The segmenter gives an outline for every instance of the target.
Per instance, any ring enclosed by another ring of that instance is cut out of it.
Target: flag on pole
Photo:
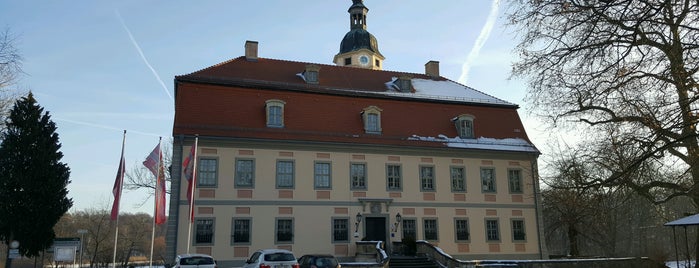
[[[161,147],[160,141],[143,163],[153,174],[156,178],[155,189],[155,223],[160,224],[165,223],[166,219],[165,210],[165,200],[166,191]]]
[[[122,149],[120,162],[117,173],[113,189],[114,202],[112,207],[111,214],[111,220],[117,220],[119,212],[119,207],[122,190],[123,181],[124,177],[125,169],[125,163],[123,146],[122,144]]]
[[[193,192],[196,185],[196,157],[198,136],[194,144],[191,148],[189,155],[184,159],[183,163],[184,177],[188,180],[187,196],[188,202],[190,205],[190,220],[193,221],[194,210],[191,208],[193,204]]]

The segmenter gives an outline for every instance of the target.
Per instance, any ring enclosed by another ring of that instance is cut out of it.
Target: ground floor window
[[[499,224],[497,219],[487,219],[486,222],[486,240],[489,241],[498,241],[500,240],[499,231]]]
[[[212,244],[214,235],[213,231],[214,229],[213,227],[214,223],[213,219],[197,219],[195,227],[196,228],[195,235],[195,244]]]
[[[410,238],[416,239],[416,223],[414,219],[405,219],[403,220],[402,229],[403,231],[402,236],[404,238],[412,237]]]
[[[349,219],[333,219],[333,242],[349,242]]]
[[[276,230],[276,242],[283,243],[288,243],[293,242],[293,235],[294,237],[293,228],[293,220],[291,219],[277,219]]]
[[[234,244],[241,244],[241,243],[245,244],[250,243],[251,225],[251,219],[233,219],[232,242]]]
[[[526,240],[524,221],[525,220],[518,219],[514,219],[512,220],[512,224],[513,240],[516,241],[522,241]]]
[[[455,222],[456,236],[456,240],[459,241],[466,241],[470,240],[470,234],[469,230],[468,221],[467,219],[456,219]]]
[[[435,219],[425,219],[423,222],[424,235],[424,239],[430,241],[434,241],[438,240],[438,235],[437,228],[438,230],[437,224],[437,220]]]

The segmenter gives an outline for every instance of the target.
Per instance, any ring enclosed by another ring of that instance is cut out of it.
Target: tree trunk
[[[568,228],[568,235],[569,243],[570,255],[575,257],[579,256],[579,252],[577,240],[578,234],[578,232],[574,226],[570,225]]]

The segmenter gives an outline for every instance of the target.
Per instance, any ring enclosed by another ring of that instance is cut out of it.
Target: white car
[[[181,254],[176,257],[175,262],[173,268],[217,268],[217,264],[213,257],[203,254]]]
[[[300,267],[293,253],[287,250],[277,249],[265,249],[254,252],[246,262],[243,268],[298,268]]]

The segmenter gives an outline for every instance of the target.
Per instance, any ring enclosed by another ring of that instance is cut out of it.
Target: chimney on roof
[[[439,62],[437,61],[430,61],[425,64],[425,74],[433,78],[436,78],[440,76],[439,73]]]
[[[251,41],[247,40],[245,44],[245,56],[247,61],[257,61],[258,57],[258,42],[256,41]]]

